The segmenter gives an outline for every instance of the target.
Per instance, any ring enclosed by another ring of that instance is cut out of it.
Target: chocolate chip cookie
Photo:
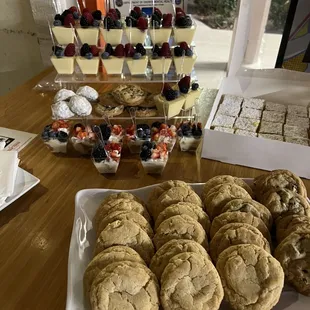
[[[113,309],[117,310],[130,309],[153,310],[159,310],[159,287],[158,282],[154,274],[145,266],[139,263],[127,261],[110,264],[99,273],[93,282],[90,295],[91,305],[93,310],[108,310]]]
[[[184,214],[188,215],[200,223],[206,231],[208,235],[210,228],[211,223],[208,216],[201,208],[201,207],[191,203],[185,202],[181,202],[176,204],[175,204],[168,207],[159,214],[155,223],[154,229],[156,230],[161,223],[165,220],[171,217],[176,215],[180,215]]]
[[[125,261],[130,261],[139,263],[145,265],[145,263],[141,257],[136,251],[131,248],[124,246],[113,246],[103,251],[94,257],[88,265],[84,273],[84,277],[83,279],[85,296],[89,296],[91,286],[93,282],[96,277],[100,272],[102,270],[107,266],[112,263],[120,262]]]
[[[93,220],[93,224],[96,231],[98,230],[99,225],[103,218],[109,214],[110,213],[116,211],[134,211],[140,214],[145,217],[150,223],[151,221],[150,215],[144,206],[138,202],[134,200],[122,198],[117,198],[119,199],[110,200],[105,203],[101,204],[101,205],[96,212],[96,213]]]
[[[186,215],[177,215],[167,219],[163,222],[159,226],[155,234],[153,241],[157,250],[162,246],[169,241],[173,239],[184,239],[193,240],[205,247],[208,245],[206,233],[201,225],[197,221],[193,220],[190,216]]]
[[[220,254],[216,266],[221,278],[225,295],[225,300],[230,303],[232,308],[238,310],[271,310],[279,301],[284,283],[284,274],[279,262],[263,249],[253,244],[243,244],[229,247]]]
[[[192,240],[180,239],[176,240],[171,240],[166,243],[156,252],[151,261],[150,268],[157,277],[160,282],[161,276],[170,259],[176,255],[182,253],[189,252],[193,252],[201,255],[206,257],[206,258],[211,260],[207,252],[201,245],[196,242]]]
[[[116,101],[117,102],[126,106],[138,106],[144,102],[148,94],[147,92],[143,90],[140,86],[131,84],[132,85],[128,85],[122,84],[117,87],[117,88],[113,90],[112,95]]]
[[[218,231],[214,236],[210,243],[210,255],[214,262],[216,262],[220,253],[229,247],[233,245],[244,244],[253,244],[258,246],[270,253],[270,245],[268,241],[264,237],[258,229],[248,224],[240,223],[231,223],[227,224],[218,230]]]
[[[278,259],[282,266],[284,270],[287,281],[292,285],[293,285],[298,292],[307,296],[310,296],[310,230],[308,229],[303,230],[305,231],[295,232],[287,236],[278,246],[275,251],[274,256]]]
[[[255,217],[253,214],[244,212],[237,211],[235,212],[226,212],[221,214],[214,219],[211,226],[210,233],[210,238],[212,239],[218,230],[225,225],[231,223],[243,223],[248,224],[258,229],[268,241],[270,244],[271,240],[270,234],[268,229],[264,223],[259,217]]]
[[[212,188],[213,189],[216,186],[227,183],[235,184],[243,188],[248,192],[251,197],[253,197],[253,192],[250,186],[245,182],[242,179],[228,175],[220,175],[212,178],[205,183],[203,187],[202,198],[203,202]]]
[[[206,210],[211,219],[212,220],[221,213],[222,208],[230,201],[237,198],[251,199],[251,197],[246,190],[239,186],[231,183],[220,185],[215,186],[214,188],[210,190],[208,195],[204,200]]]
[[[260,176],[254,179],[254,188],[256,196],[260,202],[266,193],[276,191],[285,188],[293,191],[302,196],[306,198],[307,196],[307,192],[304,184],[298,176],[291,172],[287,170],[275,170],[271,172]]]
[[[151,259],[154,254],[154,247],[152,241],[145,231],[140,227],[136,224],[131,221],[127,220],[118,220],[107,225],[105,229],[101,232],[96,242],[94,253],[94,255],[98,254],[102,251],[112,246],[118,245],[122,245],[127,246],[132,248],[139,253],[146,263],[149,264]]]
[[[171,258],[162,275],[161,280],[161,286],[160,299],[164,310],[182,309],[195,310],[214,310],[219,309],[223,296],[223,290],[220,278],[218,273],[211,261],[204,256],[194,253],[182,253]]]
[[[110,213],[105,217],[103,218],[98,227],[97,233],[97,237],[99,237],[100,233],[104,230],[107,225],[117,220],[129,220],[141,227],[149,236],[152,239],[154,235],[153,230],[151,226],[147,220],[140,214],[134,211],[115,211]]]
[[[288,215],[290,216],[280,217],[276,220],[276,234],[278,243],[279,243],[289,235],[294,232],[302,231],[306,229],[310,229],[310,217],[297,215]]]
[[[250,213],[256,217],[260,218],[265,224],[269,230],[271,229],[273,221],[272,216],[270,212],[265,206],[254,200],[250,199],[234,199],[229,202],[222,208],[221,213],[228,212],[237,212],[235,211]]]
[[[166,208],[174,204],[176,204],[180,202],[186,202],[196,204],[196,205],[201,207],[202,210],[202,202],[200,198],[191,188],[187,187],[174,187],[164,192],[157,200],[156,208],[152,208],[153,215],[155,219],[156,220],[159,214]]]
[[[285,216],[294,214],[299,215],[310,216],[310,206],[307,199],[293,191],[285,188],[283,188],[264,196],[263,201],[264,205],[268,208],[272,215],[274,220],[275,220],[280,216],[284,217]]]

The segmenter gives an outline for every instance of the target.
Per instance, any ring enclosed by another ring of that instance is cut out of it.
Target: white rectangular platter
[[[105,197],[110,194],[123,191],[125,190],[97,189],[88,189],[77,192],[75,200],[75,215],[73,228],[70,245],[68,267],[67,301],[66,306],[66,310],[89,310],[90,306],[84,297],[83,290],[83,275],[86,268],[92,257],[92,253],[96,240],[94,229],[93,231],[92,220],[98,207]],[[287,286],[283,292],[280,301],[273,309],[278,310],[310,310],[310,298],[297,293],[291,288]],[[146,202],[150,192],[156,185],[126,191],[135,194]],[[201,195],[203,183],[190,184],[197,194]],[[224,302],[221,307],[221,310],[231,309]],[[252,180],[245,180],[250,184]]]

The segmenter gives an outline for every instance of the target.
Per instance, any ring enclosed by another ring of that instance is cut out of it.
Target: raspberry
[[[172,14],[166,14],[163,20],[162,25],[165,29],[166,28],[172,27]]]
[[[125,56],[128,57],[133,57],[134,53],[135,55],[135,50],[131,44],[129,43],[128,42],[125,46]]]
[[[82,17],[83,15],[86,19],[88,23],[88,25],[92,25],[94,20],[93,15],[92,17],[91,13],[83,13]]]
[[[95,20],[101,20],[102,18],[102,12],[99,10],[97,10],[93,12],[92,15]]]
[[[68,44],[64,52],[64,55],[67,57],[71,57],[75,55],[75,45],[73,43],[69,43],[71,44]]]
[[[80,52],[81,56],[85,56],[86,54],[91,52],[91,50],[90,46],[86,43],[82,45]]]
[[[158,16],[160,20],[161,19],[162,19],[163,16],[161,11],[157,8],[155,6],[153,14]]]
[[[138,15],[138,17],[140,17],[142,13],[141,8],[137,6],[136,5],[133,9]]]
[[[182,93],[187,93],[190,87],[190,80],[191,80],[190,76],[186,76],[182,78],[178,83],[179,88]],[[183,90],[187,90],[186,89],[188,90],[185,92],[181,91]]]
[[[148,28],[148,24],[147,19],[146,19],[142,17],[140,17],[137,22],[137,28],[143,31],[147,29]]]
[[[109,13],[113,15],[114,18],[112,19],[116,20],[119,19],[117,12],[115,9],[111,8],[109,11]]]
[[[73,15],[74,12],[78,12],[78,11],[77,7],[73,6],[72,5],[69,9],[69,10]]]
[[[171,57],[171,52],[169,43],[165,42],[164,44],[163,42],[162,48],[161,48],[159,56],[169,58],[167,57]]]
[[[121,58],[119,57],[124,57],[125,55],[125,50],[123,45],[122,44],[118,44],[120,45],[117,45],[114,52],[114,56],[118,57]]]
[[[185,16],[185,14],[181,12],[178,12],[176,15],[176,21]]]
[[[93,55],[94,56],[96,57],[99,56],[99,48],[98,50],[97,46],[93,45],[91,46],[90,47],[91,52]]]
[[[142,44],[140,43],[139,42],[136,46],[136,52],[142,54],[140,55],[144,56],[146,55],[146,51]]]
[[[184,50],[187,51],[189,48],[188,44],[186,42],[182,42],[178,45]]]
[[[73,28],[75,24],[75,21],[73,16],[71,13],[67,15],[64,20],[64,26],[68,28],[70,28],[72,24]]]
[[[162,93],[165,97],[165,95],[168,91],[172,90],[171,86],[169,84],[165,83],[162,91]]]
[[[178,7],[176,9],[176,13],[182,12],[184,15],[185,13],[182,8]]]
[[[82,14],[86,13],[90,13],[90,10],[88,8],[84,8],[82,12]]]

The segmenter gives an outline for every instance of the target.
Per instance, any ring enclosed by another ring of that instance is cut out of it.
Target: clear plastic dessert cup
[[[150,139],[144,140],[146,139],[140,139],[136,138],[136,139],[127,136],[127,144],[131,154],[139,154],[141,149],[142,144],[147,141],[150,141]]]
[[[115,161],[114,159],[110,158],[105,159],[100,161],[99,159],[93,158],[92,159],[92,160],[95,166],[100,174],[115,174],[117,171],[119,165],[119,161]]]
[[[51,138],[47,140],[44,140],[44,144],[50,149],[52,153],[67,153],[67,151],[68,139],[66,142],[62,142],[60,141],[56,138]]]
[[[192,152],[196,151],[201,141],[202,136],[197,137],[191,136],[184,136],[182,137],[178,137],[179,144],[180,146],[180,150],[184,152]]]
[[[168,160],[168,156],[162,159],[149,159],[145,161],[143,160],[141,160],[142,165],[146,174],[162,174],[166,166]]]
[[[92,151],[92,149],[95,143],[95,141],[87,138],[83,139],[80,139],[76,137],[72,137],[71,140],[71,142],[73,146],[76,151],[83,155],[90,155]]]

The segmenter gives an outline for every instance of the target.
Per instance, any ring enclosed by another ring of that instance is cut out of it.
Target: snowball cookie
[[[81,87],[77,90],[76,94],[80,96],[85,97],[87,100],[92,101],[96,101],[98,99],[99,95],[97,91],[93,88],[89,86],[84,86],[82,87]]]
[[[74,116],[74,113],[72,113],[66,101],[58,101],[58,102],[54,104],[51,106],[53,118],[58,119],[66,119],[70,118]]]
[[[92,110],[92,106],[89,101],[85,98],[81,96],[76,95],[70,98],[69,104],[68,104],[72,112],[79,116],[87,116],[91,114]]]
[[[75,93],[73,91],[65,89],[62,89],[58,91],[54,97],[54,103],[57,103],[58,101],[62,101],[69,100],[73,95],[74,97]]]
[[[182,309],[191,310],[215,310],[219,309],[224,293],[219,275],[216,269],[210,260],[205,256],[190,252],[179,254],[171,258],[161,277],[161,286],[160,299],[164,310],[178,310]]]
[[[146,267],[140,263],[128,261],[114,263],[109,265],[100,272],[95,279],[91,287],[90,299],[91,301],[92,310],[134,310],[155,310],[159,309],[159,287],[158,282],[154,274]]]
[[[131,221],[125,220],[117,220],[117,221],[110,223],[101,233],[99,237],[96,242],[94,253],[95,256],[107,248],[117,245],[122,245],[127,246],[132,248],[139,253],[146,263],[149,264],[154,254],[154,247],[151,239],[143,229],[136,224]]]
[[[114,246],[109,248],[108,248],[100,253],[94,257],[88,265],[84,273],[83,284],[84,282],[84,291],[86,296],[88,297],[90,292],[91,286],[93,282],[96,277],[100,272],[102,270],[107,266],[112,263],[120,262],[125,261],[130,261],[139,263],[145,265],[145,263],[141,257],[136,251],[129,247],[125,246]]]
[[[232,308],[238,310],[270,310],[277,304],[280,298],[284,283],[284,274],[280,264],[274,257],[263,249],[253,244],[243,244],[229,247],[221,253],[217,262],[216,266],[221,278],[225,295],[225,300],[229,302]]]

